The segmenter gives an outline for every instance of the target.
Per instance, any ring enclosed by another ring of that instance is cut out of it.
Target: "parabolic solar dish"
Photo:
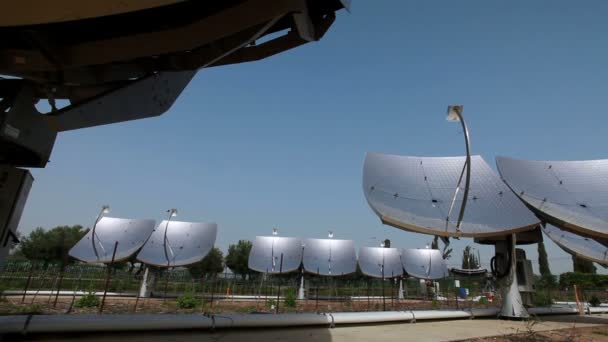
[[[330,276],[339,276],[356,272],[357,260],[354,242],[351,240],[327,239],[304,239],[303,263],[304,269],[308,272],[321,275]]]
[[[503,179],[518,197],[527,204],[540,217],[549,223],[568,230],[585,235],[601,238],[608,239],[608,160],[568,161],[536,161],[520,160],[498,156],[496,160],[498,169]]]
[[[443,259],[441,251],[433,249],[403,249],[402,252],[401,259],[405,270],[409,276],[422,279],[428,279],[432,280],[444,278],[448,276],[448,269],[445,260]]]
[[[138,260],[146,264],[161,267],[166,267],[187,266],[201,261],[213,248],[217,234],[217,225],[214,223],[202,223],[171,221],[167,224],[167,220],[163,220],[156,228],[137,256]]]
[[[97,224],[95,228],[95,238],[91,229],[80,241],[70,249],[68,254],[72,257],[88,263],[111,263],[114,250],[115,242],[118,241],[116,248],[115,262],[127,260],[136,253],[144,244],[154,229],[155,221],[148,219],[130,219],[107,217],[102,217]]]
[[[266,236],[257,236],[253,243],[248,260],[248,267],[255,271],[266,273],[286,273],[298,270],[302,261],[302,239],[290,237]],[[282,267],[281,265],[281,254],[283,257]]]
[[[542,229],[549,238],[564,250],[569,253],[601,264],[608,265],[608,247],[601,243],[590,238],[580,236],[570,232],[562,230],[550,225],[548,225]]]
[[[369,276],[379,278],[386,278],[399,277],[403,275],[403,266],[401,260],[401,249],[395,248],[371,247],[362,247],[359,251],[358,263],[362,273]]]
[[[453,204],[452,202],[466,157],[411,157],[373,153],[368,153],[365,160],[363,174],[363,189],[369,205],[384,223],[401,229],[440,236],[485,237],[510,234],[535,228],[540,222],[513,194],[480,156],[471,156],[471,183],[465,212],[459,231],[456,226],[463,199],[464,180]]]

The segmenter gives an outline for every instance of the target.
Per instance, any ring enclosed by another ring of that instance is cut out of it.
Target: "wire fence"
[[[143,269],[112,268],[102,265],[77,263],[64,266],[11,260],[0,271],[0,292],[13,297],[13,303],[32,304],[45,300],[54,307],[63,303],[71,308],[76,298],[88,293],[101,297],[103,292],[107,292],[114,302],[129,302],[121,312],[132,310],[138,312],[138,307],[149,305],[149,310],[167,311],[167,306],[185,297],[195,298],[205,309],[236,311],[272,311],[282,305],[281,311],[290,309],[284,305],[291,298],[296,299],[300,286],[302,274],[274,275],[257,274],[245,277],[229,273],[224,273],[195,277],[185,268],[162,270],[151,270],[154,280],[149,282],[151,299],[140,300],[139,293],[144,275]],[[349,311],[457,308],[497,306],[501,298],[496,297],[494,303],[488,303],[485,297],[491,298],[492,286],[486,277],[451,277],[435,282],[422,282],[418,279],[408,278],[377,279],[364,276],[325,277],[312,274],[304,274],[304,300],[300,300],[290,308],[297,311]],[[535,297],[540,304],[549,304],[553,301],[576,301],[574,291],[570,289],[554,289],[544,288],[537,290]],[[580,301],[589,301],[596,297],[603,302],[608,301],[608,292],[604,289],[582,289]],[[458,293],[463,288],[468,289],[468,298],[484,298],[475,302],[458,300]],[[248,302],[239,307],[235,302]],[[454,287],[457,279],[461,288]]]

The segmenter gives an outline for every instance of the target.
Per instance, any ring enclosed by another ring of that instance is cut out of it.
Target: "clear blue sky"
[[[461,102],[471,131],[473,153],[480,154],[493,166],[496,154],[531,159],[580,159],[607,158],[606,97],[608,90],[607,1],[371,1],[354,1],[352,14],[342,11],[324,39],[259,62],[202,70],[168,113],[160,117],[60,134],[47,169],[33,171],[36,180],[19,227],[24,234],[38,226],[49,227],[66,224],[91,225],[102,203],[112,205],[112,216],[163,219],[166,208],[179,208],[179,220],[216,221],[219,225],[217,246],[225,250],[230,243],[270,233],[275,225],[283,236],[325,237],[329,229],[335,231],[336,238],[353,238],[359,246],[379,244],[375,239],[390,238],[397,247],[424,247],[431,237],[382,226],[367,205],[361,187],[362,162],[366,151],[428,156],[461,155],[464,150],[462,133],[457,124],[445,122],[446,105]],[[547,241],[552,270],[558,273],[572,269],[569,256]],[[451,263],[460,263],[461,249],[473,240],[455,241],[456,251]],[[483,260],[488,262],[493,249],[481,246]],[[536,248],[527,248],[529,257],[536,260]]]

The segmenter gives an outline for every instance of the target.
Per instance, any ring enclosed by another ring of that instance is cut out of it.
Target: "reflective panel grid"
[[[136,253],[144,244],[154,229],[155,221],[148,219],[131,219],[107,217],[102,217],[97,224],[95,228],[95,237],[93,237],[93,230],[91,230],[75,245],[70,250],[68,254],[72,257],[88,263],[111,263],[115,244],[118,241],[116,249],[115,262],[127,260]]]
[[[401,249],[395,248],[371,247],[362,247],[359,251],[358,262],[362,273],[369,276],[379,278],[388,278],[399,277],[403,275],[403,266],[401,260]]]
[[[303,263],[304,269],[310,273],[328,276],[339,276],[356,272],[357,260],[355,247],[352,240],[326,239],[304,239]]]
[[[248,260],[248,267],[255,271],[273,274],[282,273],[286,273],[298,270],[302,261],[302,240],[298,238],[273,236],[257,236],[253,243]],[[284,257],[281,266],[281,255]]]
[[[459,232],[456,226],[460,209],[463,202],[464,178],[453,202],[457,185],[465,163],[466,157],[411,157],[372,153],[368,153],[365,160],[363,174],[363,189],[369,205],[384,223],[401,229],[435,235],[460,237],[486,237],[504,235],[534,229],[540,222],[515,196],[480,156],[471,156],[471,181],[469,195],[463,220]]]
[[[608,239],[608,160],[568,161],[535,161],[521,160],[497,156],[496,160],[498,169],[503,179],[520,199],[526,203],[541,217],[549,223],[568,230],[585,235],[601,238]]]
[[[441,251],[433,249],[403,249],[401,257],[404,269],[409,276],[422,279],[428,279],[432,280],[444,278],[448,276],[448,269],[445,260],[443,259]]]
[[[217,225],[214,223],[201,223],[172,221],[163,220],[156,228],[144,246],[138,254],[137,259],[146,264],[161,267],[168,267],[185,266],[197,263],[203,259],[212,249],[216,240],[217,230]]]

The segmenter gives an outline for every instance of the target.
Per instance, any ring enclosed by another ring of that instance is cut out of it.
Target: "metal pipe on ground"
[[[461,312],[434,310],[373,312],[355,312],[304,314],[227,314],[223,315],[181,314],[159,314],[89,315],[42,315],[20,316],[0,316],[0,333],[71,333],[105,331],[164,330],[187,329],[240,328],[247,328],[251,327],[262,328],[322,325],[332,326],[340,324],[374,323],[403,321],[412,322],[416,320],[432,319],[467,318],[487,316],[496,316],[498,309],[487,309]]]
[[[374,312],[352,312],[305,314],[227,314],[223,315],[183,314],[165,314],[83,315],[42,315],[0,316],[0,334],[45,333],[115,332],[140,330],[145,331],[154,330],[203,329],[230,328],[266,328],[326,325],[330,327],[342,324],[362,324],[392,322],[413,322],[425,320],[466,319],[485,317],[496,317],[500,310],[496,308],[487,309],[455,310],[418,310]],[[578,314],[576,306],[530,307],[529,313],[536,315],[567,314]],[[590,308],[589,313],[603,313],[608,312],[608,308],[604,307]]]

